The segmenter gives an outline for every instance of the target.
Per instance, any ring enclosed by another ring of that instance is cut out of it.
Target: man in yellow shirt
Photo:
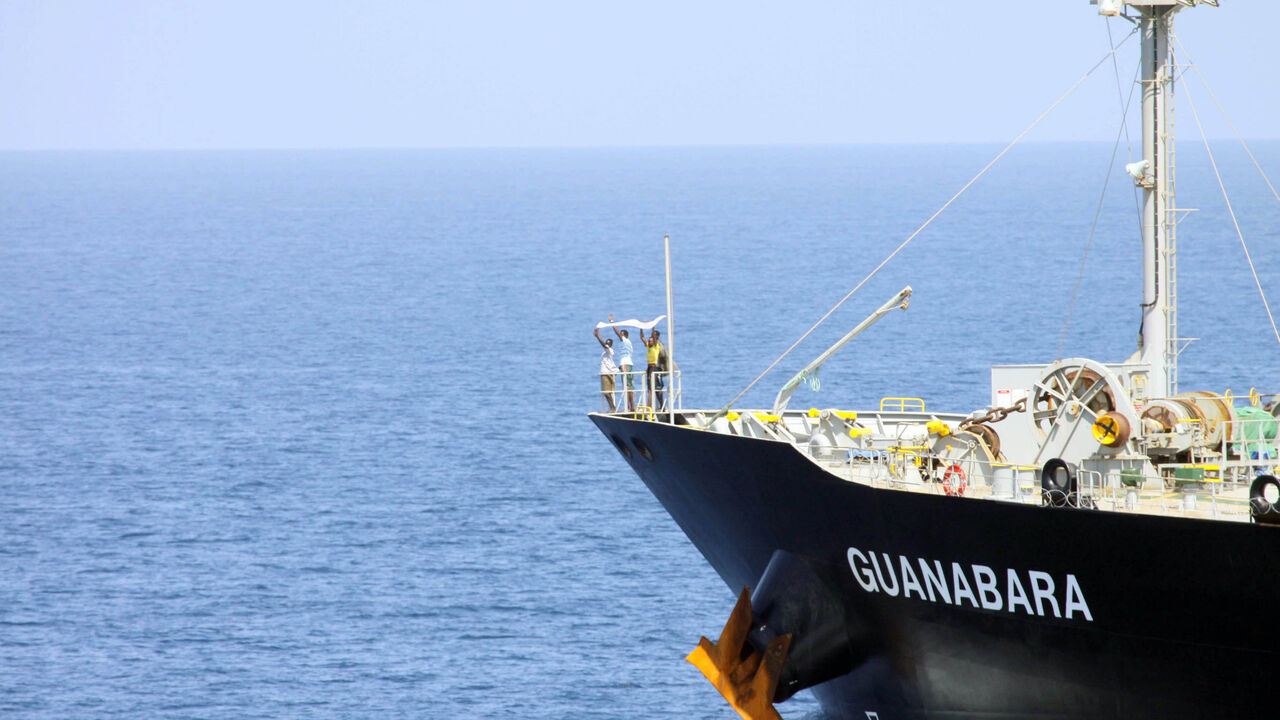
[[[651,404],[654,410],[661,409],[664,404],[663,381],[663,373],[665,369],[661,365],[661,361],[665,359],[665,348],[659,340],[660,332],[655,328],[646,341],[643,328],[640,330],[641,340],[647,347],[647,356],[646,383],[652,399]]]

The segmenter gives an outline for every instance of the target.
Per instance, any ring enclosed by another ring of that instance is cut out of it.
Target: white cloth
[[[601,322],[596,325],[597,330],[604,328],[618,328],[622,327],[637,328],[644,330],[651,330],[667,317],[663,314],[651,321],[642,321],[635,319],[631,319],[615,322]],[[634,367],[632,343],[629,338],[620,338],[618,361],[618,365]]]
[[[646,330],[651,330],[659,323],[665,319],[666,315],[662,315],[651,321],[641,321],[634,319],[614,322],[610,323],[604,322],[597,323],[596,329],[615,327],[631,327]]]

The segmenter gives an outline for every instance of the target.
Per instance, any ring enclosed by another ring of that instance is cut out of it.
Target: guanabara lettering
[[[864,590],[894,597],[915,598],[932,602],[972,608],[1063,619],[1081,619],[1092,622],[1093,618],[1079,582],[1073,574],[1067,574],[1059,583],[1051,573],[1035,570],[1022,571],[1010,568],[1001,572],[986,565],[953,563],[862,550],[850,547],[846,555],[855,580]]]

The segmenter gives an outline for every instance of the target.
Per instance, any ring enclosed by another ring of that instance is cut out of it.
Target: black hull
[[[605,415],[591,416],[606,436],[632,450],[626,460],[733,591],[755,586],[775,550],[785,550],[853,573],[847,554],[850,547],[895,558],[994,568],[996,573],[1038,571],[1059,580],[1073,576],[1089,609],[1063,618],[1065,602],[1040,604],[1044,617],[1023,608],[994,610],[881,592],[869,592],[854,585],[847,603],[877,634],[874,653],[847,674],[812,688],[827,714],[839,718],[1113,718],[1120,720],[1195,718],[1257,719],[1275,716],[1280,702],[1272,691],[1280,674],[1280,572],[1280,529],[1254,525],[1037,506],[875,489],[836,478],[786,444]]]

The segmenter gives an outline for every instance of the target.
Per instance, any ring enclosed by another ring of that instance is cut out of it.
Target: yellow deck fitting
[[[1112,412],[1106,412],[1097,417],[1092,426],[1092,434],[1096,441],[1103,446],[1115,448],[1123,446],[1128,440],[1129,434],[1129,424],[1122,414]]]
[[[884,412],[888,410],[925,412],[925,402],[922,398],[908,397],[884,397],[880,403],[880,411]]]
[[[749,590],[744,587],[717,642],[713,643],[705,637],[700,638],[698,645],[685,659],[698,668],[744,720],[783,720],[772,702],[791,641],[791,634],[780,636],[770,642],[763,655],[746,643],[752,620]]]

